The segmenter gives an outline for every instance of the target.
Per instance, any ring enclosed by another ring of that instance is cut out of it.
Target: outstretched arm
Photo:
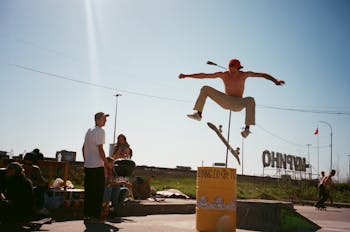
[[[179,79],[188,78],[188,77],[193,78],[201,79],[208,78],[214,78],[223,77],[224,73],[222,72],[218,72],[214,73],[203,73],[187,74],[182,74],[182,72],[179,76]]]
[[[273,82],[277,85],[283,85],[286,83],[282,80],[279,80],[275,78],[268,74],[264,73],[263,73],[247,72],[248,76],[251,77],[262,77]]]

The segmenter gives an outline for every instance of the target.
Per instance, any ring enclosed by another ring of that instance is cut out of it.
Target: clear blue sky
[[[82,160],[81,148],[86,130],[93,125],[93,114],[99,110],[112,114],[106,125],[106,142],[111,143],[113,139],[116,93],[122,94],[118,101],[117,132],[125,134],[134,151],[134,159],[138,165],[150,165],[164,167],[174,167],[178,165],[195,167],[225,161],[226,149],[216,136],[206,125],[207,121],[222,125],[226,137],[228,126],[228,111],[222,109],[211,100],[207,101],[202,122],[191,121],[185,115],[192,112],[193,105],[201,87],[206,84],[223,91],[222,80],[177,79],[180,73],[210,72],[218,71],[218,67],[205,65],[208,59],[225,66],[230,58],[239,58],[246,71],[265,72],[287,82],[282,88],[264,79],[248,79],[244,96],[254,96],[257,104],[256,117],[257,125],[252,128],[253,133],[244,142],[244,174],[261,175],[263,171],[261,157],[264,149],[304,157],[308,157],[306,144],[310,144],[310,159],[316,173],[317,167],[317,136],[313,135],[314,129],[319,128],[319,170],[330,171],[330,128],[319,120],[328,122],[333,128],[333,168],[337,169],[341,178],[349,175],[350,85],[348,70],[350,66],[350,2],[345,0],[330,1],[320,0],[211,1],[207,0],[89,1],[1,0],[0,5],[0,91],[1,119],[0,150],[14,150],[15,154],[38,147],[47,157],[54,157],[56,151],[63,149],[77,151],[78,160]],[[230,143],[234,146],[242,146],[240,130],[244,123],[244,111],[232,114]],[[266,108],[265,106],[327,112],[339,112],[343,114],[313,113]],[[228,166],[236,168],[239,174],[243,171],[230,155]],[[102,86],[86,85],[87,82]],[[272,176],[276,171],[268,171]]]

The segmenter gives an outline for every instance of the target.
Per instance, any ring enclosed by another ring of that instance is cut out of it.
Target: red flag
[[[318,135],[318,128],[314,131],[314,135]]]

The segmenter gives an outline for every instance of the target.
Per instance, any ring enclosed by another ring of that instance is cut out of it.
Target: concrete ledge
[[[171,198],[167,198],[162,201],[157,202],[153,200],[132,200],[127,202],[119,208],[117,216],[121,217],[132,216],[140,216],[160,214],[195,214],[196,200],[175,199]],[[74,220],[81,220],[83,217],[83,207],[62,207],[50,211],[50,215],[53,219],[57,221]]]
[[[151,200],[132,201],[128,202],[124,205],[118,210],[118,216],[141,216],[157,214],[191,214],[195,213],[196,201],[194,200],[175,199],[167,198],[163,201],[159,201],[159,202]]]
[[[288,207],[293,209],[293,204],[289,202],[269,201],[262,200],[256,199],[258,200],[243,200],[237,201],[237,228],[249,230],[268,231],[278,231],[279,223],[278,223],[280,212],[280,207]]]
[[[276,201],[266,200],[241,200],[237,202],[237,228],[241,229],[259,231],[317,231],[320,227],[316,224],[298,213],[294,210],[293,203],[289,202]]]

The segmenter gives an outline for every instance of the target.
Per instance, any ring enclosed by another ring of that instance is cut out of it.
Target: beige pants
[[[253,97],[247,97],[243,98],[234,96],[230,96],[215,89],[211,87],[207,86],[202,86],[200,93],[195,104],[194,109],[202,113],[207,97],[209,97],[223,108],[226,109],[238,112],[245,108],[246,108],[246,113],[245,122],[246,126],[255,125],[255,102]]]

